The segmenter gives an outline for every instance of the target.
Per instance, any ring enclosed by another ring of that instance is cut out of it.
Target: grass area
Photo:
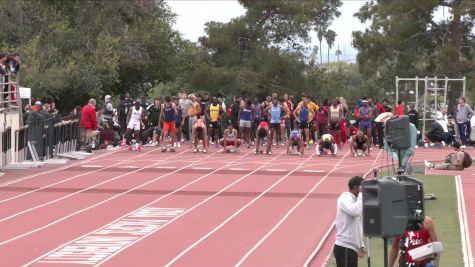
[[[439,240],[443,243],[444,249],[444,253],[441,255],[440,266],[463,266],[463,259],[460,235],[460,228],[458,216],[456,188],[455,185],[455,180],[453,176],[425,176],[421,175],[416,177],[424,183],[424,189],[425,193],[433,193],[437,195],[437,200],[429,200],[425,202],[425,213],[433,219]],[[383,261],[383,240],[379,238],[373,238],[371,241],[371,266],[384,266]],[[332,256],[325,266],[328,267],[334,267],[336,265]],[[359,266],[367,266],[367,258],[365,257],[360,259]],[[390,248],[390,243],[387,247]]]

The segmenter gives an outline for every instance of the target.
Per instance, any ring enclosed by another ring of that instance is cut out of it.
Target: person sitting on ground
[[[202,139],[203,149],[203,153],[206,153],[208,148],[207,130],[206,125],[204,120],[201,116],[196,119],[196,120],[193,125],[192,133],[193,143],[193,151],[194,153],[198,152],[197,146],[198,144],[198,139]]]
[[[290,155],[291,151],[296,151],[297,156],[298,155],[300,155],[304,154],[304,151],[303,140],[301,136],[300,131],[297,129],[293,129],[290,134],[287,142],[287,146],[286,150],[288,155],[289,153]]]
[[[369,156],[369,151],[370,143],[369,139],[362,131],[358,131],[356,135],[351,141],[351,147],[350,145],[351,152],[355,157],[358,156],[358,150],[361,150],[363,155],[368,156]]]
[[[266,116],[264,116],[264,118],[260,121],[256,131],[255,138],[255,145],[256,149],[255,154],[258,154],[261,150],[260,151],[261,140],[263,144],[263,139],[267,139],[267,142],[272,142],[272,140],[269,140],[269,123],[266,119]],[[272,154],[272,153],[268,148],[266,152],[268,154]]]
[[[424,162],[425,166],[430,169],[447,170],[462,170],[470,166],[472,162],[471,156],[466,152],[460,149],[461,145],[457,142],[454,142],[453,146],[454,148],[454,152],[447,155],[443,163],[434,164],[426,160]]]
[[[333,136],[330,134],[324,134],[319,140],[316,147],[316,152],[318,156],[322,156],[326,149],[327,150],[331,152],[332,156],[336,156],[337,148],[336,142],[334,140]]]
[[[241,139],[238,139],[238,130],[234,129],[231,121],[229,121],[227,128],[224,132],[223,137],[219,142],[220,145],[223,146],[223,153],[232,152],[237,152],[241,144]]]

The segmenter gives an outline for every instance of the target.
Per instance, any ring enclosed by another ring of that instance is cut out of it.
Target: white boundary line
[[[211,175],[222,169],[226,168],[233,165],[239,164],[241,163],[231,164],[231,163],[236,161],[252,152],[253,151],[249,151],[249,152],[245,154],[240,156],[237,160],[228,162],[225,166],[219,168],[209,173],[202,175],[198,178],[188,183],[173,191],[162,196],[157,199],[142,206],[131,212],[124,215],[113,221],[107,224],[112,224],[128,216],[129,214],[140,210],[156,203],[164,198],[169,196]],[[28,266],[34,263],[49,254],[53,251],[60,249],[60,248],[76,241],[99,230],[103,228],[103,226],[100,227],[81,236],[75,239],[62,244],[54,249],[49,251],[37,258],[22,266]],[[162,226],[151,232],[142,238],[137,240],[129,245],[129,246],[150,235],[157,231],[172,221],[170,221]],[[108,257],[107,259],[99,263],[100,264],[111,258],[122,250],[127,248],[128,246]],[[188,209],[183,213],[179,216],[174,218],[173,220],[181,216],[186,213],[194,207]],[[207,157],[209,157],[218,152],[217,151]],[[179,171],[179,169],[171,173]]]
[[[463,252],[464,266],[469,267],[474,267],[474,260],[472,254],[471,246],[470,235],[468,228],[468,224],[466,212],[465,201],[461,178],[461,175],[455,176],[457,199],[458,213],[460,225],[460,230],[462,245]]]
[[[80,213],[88,210],[110,201],[118,197],[123,195],[154,182],[164,177],[168,176],[188,167],[195,165],[196,164],[189,164],[173,171],[159,176],[156,178],[126,191],[99,202],[93,205],[87,207],[65,216],[59,219],[48,224],[30,231],[4,241],[0,242],[0,246],[2,246],[18,239],[29,235],[49,227],[76,215]],[[220,152],[217,151],[209,155],[205,158],[211,157],[215,153]],[[186,152],[186,150],[178,154]],[[196,180],[191,183],[198,181]]]
[[[1,203],[7,202],[14,199],[42,190],[61,183],[76,179],[77,178],[86,175],[104,170],[112,167],[118,165],[123,164],[123,162],[119,162],[105,167],[101,166],[99,169],[81,173],[82,174],[75,175],[66,179],[61,180],[57,182],[40,187],[11,197],[5,199],[1,199],[0,202]],[[131,159],[150,153],[156,150],[158,149],[155,149],[155,150],[151,150],[144,153],[138,154],[137,155],[130,158]],[[84,165],[87,166],[94,166],[92,165]]]
[[[303,266],[306,267],[308,267],[311,263],[312,261],[318,253],[323,245],[327,240],[330,233],[331,233],[335,226],[335,222],[333,222],[331,226],[327,229],[326,233],[315,249],[314,249],[310,255],[307,259]],[[377,162],[383,150],[379,150],[381,151],[379,152],[371,165],[371,168],[374,168],[374,166]],[[372,171],[369,171],[364,174],[363,178],[364,178]],[[327,258],[329,258],[328,255]]]
[[[306,162],[314,157],[314,154],[310,154],[310,156],[296,167],[274,183],[269,187],[257,196],[230,216],[220,224],[212,230],[191,245],[184,250],[178,255],[166,264],[165,267],[169,267],[184,255],[192,249],[197,245],[210,236],[220,229],[227,223],[242,212],[245,209],[251,205],[259,199],[265,194],[271,190],[297,170],[303,166]]]
[[[234,265],[239,266],[269,237],[293,212],[295,210],[301,205],[316,188],[328,178],[330,174],[332,174],[351,152],[347,152],[334,166],[328,173],[324,176],[307,192],[305,196],[301,198],[299,202],[298,202],[279,220],[277,224],[275,224],[273,228],[266,233],[253,247]],[[331,230],[334,224],[326,231],[325,237],[320,241],[319,247],[325,241],[327,236]]]
[[[50,170],[31,175],[30,176],[20,177],[10,181],[0,184],[0,188],[5,187],[9,185],[36,177],[42,175],[47,174],[58,171],[64,170],[68,168],[73,167],[102,158],[103,157],[116,153],[119,150],[113,150],[113,151],[96,156],[97,157],[92,157],[88,159],[84,160],[80,160],[79,162],[71,164],[68,164],[64,166]]]

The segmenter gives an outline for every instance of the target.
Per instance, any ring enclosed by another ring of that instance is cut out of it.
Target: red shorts
[[[234,146],[235,145],[235,141],[226,141],[226,146]]]
[[[167,132],[174,133],[175,131],[175,121],[171,121],[173,122],[164,122],[163,127],[163,132]]]

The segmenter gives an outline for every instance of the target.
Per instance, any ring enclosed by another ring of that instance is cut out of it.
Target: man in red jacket
[[[91,139],[95,139],[96,137],[99,133],[97,130],[98,126],[97,125],[97,120],[95,108],[96,106],[96,102],[94,99],[90,99],[87,105],[86,105],[82,108],[81,115],[80,125],[82,129],[82,135],[84,144],[88,144]]]

